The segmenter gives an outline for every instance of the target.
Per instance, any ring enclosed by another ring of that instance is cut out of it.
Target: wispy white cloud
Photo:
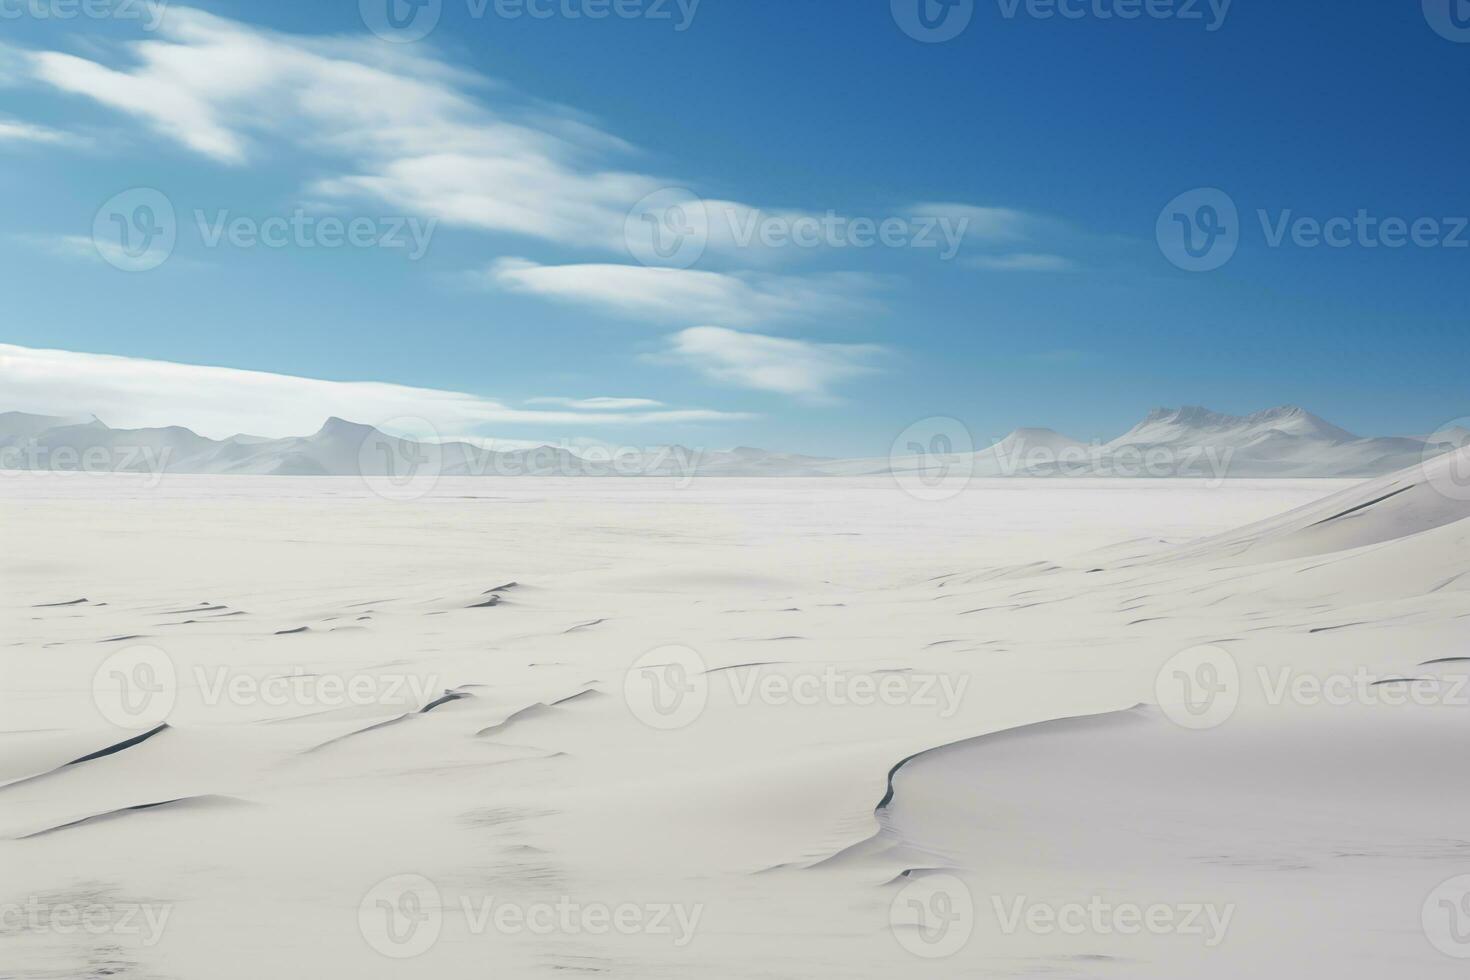
[[[157,134],[224,165],[241,166],[265,155],[273,139],[322,155],[336,172],[317,179],[306,191],[326,199],[367,199],[400,212],[435,218],[446,225],[521,234],[552,242],[625,252],[624,228],[630,210],[642,197],[677,182],[617,165],[616,159],[633,155],[633,148],[565,109],[531,101],[475,75],[445,66],[426,45],[410,50],[369,39],[304,37],[263,30],[193,9],[170,6],[154,39],[128,44],[113,64],[56,51],[26,53],[29,74],[56,89],[82,96],[137,118]]]
[[[26,52],[5,42],[0,42],[0,87],[7,87],[23,83],[29,76]]]
[[[331,197],[367,197],[394,208],[460,226],[521,233],[552,241],[621,249],[623,224],[631,204],[667,182],[652,176],[606,166],[606,158],[631,148],[563,110],[531,103],[476,77],[450,69],[430,56],[363,39],[311,38],[275,33],[188,8],[171,7],[155,39],[127,44],[125,63],[117,67],[62,52],[29,53],[30,72],[42,82],[136,117],[157,133],[221,164],[241,166],[264,153],[263,143],[278,138],[336,159],[340,172],[319,180],[310,190]],[[494,109],[466,92],[470,88],[491,89],[499,102]]]
[[[87,261],[97,261],[101,259],[97,246],[91,237],[79,235],[47,235],[15,234],[12,238],[48,252],[53,255],[63,258]]]
[[[1104,243],[1063,220],[1014,208],[977,206],[952,202],[933,202],[915,205],[911,210],[917,215],[939,216],[953,222],[966,221],[965,243],[969,254],[961,262],[969,267],[1001,272],[1061,272],[1080,268],[1077,260],[1061,252],[1093,252]]]
[[[608,411],[623,411],[637,409],[649,409],[663,407],[664,403],[653,399],[637,398],[601,397],[584,398],[549,397],[528,398],[523,404],[532,405],[550,405],[581,410]]]
[[[1010,253],[991,256],[979,256],[970,259],[965,263],[973,267],[992,271],[1047,272],[1067,271],[1077,268],[1072,260],[1058,255],[1039,253]]]
[[[565,108],[529,100],[507,87],[445,64],[428,45],[405,47],[366,38],[310,37],[263,30],[187,7],[169,6],[158,30],[148,40],[126,44],[114,55],[31,52],[21,55],[30,75],[57,90],[85,97],[139,120],[156,134],[226,166],[239,167],[271,154],[277,141],[321,157],[325,172],[303,190],[317,199],[342,203],[363,201],[452,226],[508,233],[625,256],[641,250],[646,229],[638,204],[657,192],[672,193],[687,182],[632,167],[638,150]],[[903,245],[949,251],[956,230],[964,226],[967,242],[1014,243],[1031,240],[1046,220],[1012,209],[951,203],[917,204],[905,213],[848,216],[807,208],[764,209],[729,199],[690,197],[689,215],[706,253],[748,268],[824,251],[863,250],[893,221]]]
[[[524,259],[508,258],[493,263],[486,275],[489,283],[502,289],[601,308],[621,314],[666,321],[715,320],[742,325],[858,312],[875,308],[871,294],[879,282],[873,277],[854,273],[796,276],[750,273],[730,274],[705,271],[615,264],[541,265]]]
[[[243,432],[272,438],[314,432],[330,415],[401,430],[410,427],[388,425],[394,419],[425,419],[444,437],[484,437],[497,425],[593,426],[697,423],[750,418],[748,414],[699,409],[612,410],[608,409],[545,411],[511,407],[494,399],[466,393],[375,382],[340,382],[269,373],[91,353],[36,349],[0,344],[0,409],[64,416],[95,414],[114,427],[184,426],[216,439]]]
[[[119,242],[111,241],[104,237],[94,239],[90,236],[66,234],[37,234],[21,233],[9,237],[59,258],[83,262],[106,263],[116,268],[126,268],[136,260],[136,256],[130,256]],[[206,265],[203,261],[189,257],[172,256],[170,260],[174,267],[186,266],[200,269]]]
[[[0,118],[0,143],[10,142],[54,144],[72,142],[76,139],[66,132],[35,124],[13,119]]]
[[[820,343],[745,332],[714,326],[688,328],[669,337],[668,349],[655,357],[664,362],[686,365],[712,381],[746,388],[779,393],[814,401],[832,401],[834,385],[876,372],[874,361],[886,352],[880,345]]]
[[[951,202],[925,202],[911,206],[910,211],[915,220],[943,217],[954,222],[965,222],[967,240],[987,242],[1013,242],[1026,240],[1044,219],[1021,210],[1002,207],[990,207]]]

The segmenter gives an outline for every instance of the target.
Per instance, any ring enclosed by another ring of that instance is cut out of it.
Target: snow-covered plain
[[[1470,950],[1466,754],[1470,701],[1457,658],[1470,657],[1470,494],[1464,453],[1376,481],[980,480],[950,500],[919,501],[884,479],[641,480],[447,479],[420,501],[392,502],[346,479],[9,473],[1,478],[5,644],[0,650],[0,976],[35,977],[815,977],[1461,976]]]

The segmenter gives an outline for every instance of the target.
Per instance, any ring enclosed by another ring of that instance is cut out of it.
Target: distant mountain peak
[[[1003,451],[1028,450],[1042,450],[1059,451],[1084,446],[1081,442],[1047,427],[1022,427],[1016,429],[993,446],[993,450]]]
[[[1216,412],[1200,406],[1186,406],[1179,408],[1157,408],[1150,412],[1141,423],[1124,436],[1124,440],[1140,437],[1156,438],[1167,435],[1163,441],[1175,441],[1182,435],[1193,433],[1245,432],[1251,430],[1276,430],[1290,436],[1304,437],[1337,442],[1357,441],[1359,437],[1298,406],[1286,405],[1244,416],[1237,416]]]
[[[376,430],[372,426],[351,422],[336,416],[328,418],[315,435],[316,437],[331,438],[352,438],[365,439]]]
[[[1172,476],[1217,478],[1287,476],[1371,476],[1399,470],[1470,440],[1465,429],[1444,431],[1433,437],[1359,439],[1297,406],[1286,405],[1245,416],[1225,415],[1200,406],[1156,409],[1124,436],[1105,444],[1085,444],[1046,427],[1020,427],[998,443],[974,453],[974,474],[981,476]],[[140,429],[111,429],[95,418],[63,418],[4,411],[0,419],[0,468],[64,468],[89,453],[122,470],[156,466],[171,472],[319,476],[379,476],[391,462],[370,440],[381,438],[381,429],[333,416],[313,435],[272,438],[237,436],[224,440],[209,439],[180,426]],[[831,476],[871,477],[926,465],[924,458],[826,459],[741,446],[728,450],[691,450],[676,446],[642,450],[640,464],[629,468],[626,452],[614,464],[552,445],[498,452],[466,443],[442,443],[431,456],[449,477],[488,475]],[[404,448],[412,449],[414,439],[404,438]]]

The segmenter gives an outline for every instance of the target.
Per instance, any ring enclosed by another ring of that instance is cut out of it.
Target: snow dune
[[[1368,483],[1239,480],[1215,489],[1175,481],[1006,481],[930,504],[868,480],[644,482],[451,480],[423,500],[399,504],[330,480],[211,477],[155,487],[128,473],[91,480],[56,474],[0,482],[7,528],[0,838],[7,877],[1,901],[134,903],[170,913],[159,937],[28,931],[9,946],[6,962],[24,975],[473,977],[599,973],[617,976],[1275,976],[1312,970],[1350,977],[1462,975],[1426,925],[1440,883],[1466,871],[1470,844],[1455,823],[1469,785],[1455,750],[1468,707],[1457,702],[1470,635],[1470,514],[1455,493],[1466,453]],[[486,907],[630,909],[635,930],[594,929],[584,917],[540,932],[480,914]],[[126,729],[108,684],[121,675],[167,693]],[[1309,696],[1312,684],[1343,678],[1367,678],[1344,699]],[[1180,675],[1213,691],[1203,728]],[[1169,931],[1125,928],[1135,909]],[[1046,927],[1078,909],[1080,930]]]

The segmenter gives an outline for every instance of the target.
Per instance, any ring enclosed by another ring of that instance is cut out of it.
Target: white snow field
[[[382,500],[353,478],[26,473],[0,475],[4,638],[0,662],[0,976],[156,978],[823,977],[1461,977],[1470,953],[1470,687],[1470,455],[1464,451],[1376,480],[979,480],[950,500],[920,501],[882,479],[446,479],[417,501]]]

